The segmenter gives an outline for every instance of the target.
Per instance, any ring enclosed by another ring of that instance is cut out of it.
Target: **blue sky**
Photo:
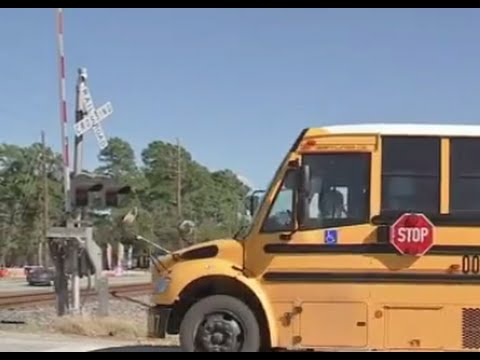
[[[196,159],[212,169],[229,168],[246,177],[258,187],[265,186],[285,152],[303,127],[333,124],[371,122],[411,122],[480,123],[480,10],[429,10],[407,9],[399,10],[269,9],[65,9],[65,32],[69,110],[69,120],[73,121],[74,89],[77,67],[88,67],[90,85],[96,104],[112,101],[115,114],[105,121],[104,128],[109,136],[119,136],[131,142],[138,154],[149,142],[159,139],[173,142],[178,135]],[[39,139],[42,128],[47,132],[47,140],[60,152],[55,21],[55,9],[3,9],[0,13],[0,67],[3,71],[0,86],[0,118],[4,126],[0,141],[27,145]],[[86,144],[87,166],[95,166],[98,151],[93,134],[89,134]]]

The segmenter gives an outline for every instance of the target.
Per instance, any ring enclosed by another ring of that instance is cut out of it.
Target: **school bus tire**
[[[187,352],[259,352],[261,348],[261,334],[259,324],[252,310],[243,301],[227,295],[213,295],[200,300],[191,307],[187,312],[181,323],[179,335],[181,350]]]

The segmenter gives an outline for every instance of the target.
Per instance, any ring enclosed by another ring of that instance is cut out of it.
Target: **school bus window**
[[[296,179],[294,171],[288,171],[286,174],[281,188],[277,194],[267,217],[263,225],[262,232],[273,232],[294,231],[294,206],[296,186]]]
[[[450,201],[450,213],[469,212],[480,212],[480,163],[477,156],[480,152],[480,139],[468,138],[455,138],[451,140],[450,153],[451,153]]]
[[[369,196],[370,172],[370,154],[362,153],[355,154],[345,153],[338,154],[313,154],[304,156],[303,161],[311,167],[312,181],[312,191],[310,195],[310,209],[308,219],[304,228],[311,229],[355,225],[369,222],[370,202]]]
[[[437,214],[440,210],[440,139],[432,137],[384,137],[382,149],[382,212],[395,212],[414,211]]]

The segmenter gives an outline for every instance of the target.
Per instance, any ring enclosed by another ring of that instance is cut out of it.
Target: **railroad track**
[[[24,293],[20,293],[0,294],[0,309],[10,308],[31,307],[29,306],[54,304],[56,299],[55,293],[50,291],[44,291],[46,292]],[[142,283],[140,284],[116,285],[111,285],[108,292],[116,297],[128,296],[145,295],[151,292],[151,283]],[[89,299],[94,299],[97,294],[95,290],[88,291],[82,289],[81,294],[82,298],[86,296]]]

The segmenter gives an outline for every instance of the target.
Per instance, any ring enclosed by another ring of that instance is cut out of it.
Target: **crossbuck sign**
[[[80,95],[80,103],[85,114],[81,121],[75,123],[74,128],[76,136],[81,136],[92,129],[96,137],[100,149],[105,149],[108,145],[108,141],[100,123],[102,121],[113,113],[112,103],[108,102],[100,107],[95,109],[92,97],[88,87],[82,82],[79,89]]]

